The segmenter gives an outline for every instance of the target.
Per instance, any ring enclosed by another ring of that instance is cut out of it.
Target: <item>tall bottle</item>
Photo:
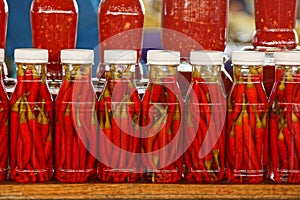
[[[81,183],[96,177],[96,172],[97,142],[97,124],[96,106],[97,99],[91,81],[91,72],[94,59],[94,53],[92,50],[82,49],[65,49],[61,51],[61,61],[63,68],[64,78],[55,102],[55,148],[55,171],[54,178],[60,182],[75,183]]]
[[[224,51],[226,42],[227,30],[228,4],[228,0],[214,0],[210,1],[194,0],[163,0],[162,26],[163,30],[162,33],[162,40],[163,48],[180,51],[182,58],[189,58],[190,50],[215,50]]]
[[[270,156],[271,158],[270,177],[274,182],[281,183],[300,183],[300,115],[299,111],[300,105],[300,92],[299,88],[300,78],[300,54],[296,51],[287,51],[283,52],[274,52],[274,59],[276,67],[275,83],[271,95],[270,103],[271,107],[270,122]]]
[[[33,0],[31,7],[31,17],[32,37],[33,47],[38,48],[43,48],[49,50],[49,63],[47,69],[47,78],[54,80],[56,79],[61,80],[62,78],[62,67],[60,63],[60,50],[65,49],[75,48],[76,43],[77,31],[78,12],[78,8],[76,0]]]
[[[110,182],[135,182],[138,178],[138,174],[137,170],[140,161],[136,155],[140,152],[139,123],[140,119],[141,103],[134,81],[134,76],[137,53],[135,50],[104,50],[104,60],[108,70],[106,73],[106,84],[100,99],[99,106],[100,110],[99,114],[100,126],[104,134],[110,141],[106,140],[102,140],[99,148],[102,156],[106,156],[103,163],[99,163],[98,170],[98,176],[101,181]],[[112,142],[113,146],[109,143]]]
[[[149,76],[150,80],[142,100],[142,117],[141,121],[142,129],[141,133],[142,141],[142,153],[145,153],[141,163],[145,168],[144,179],[149,182],[166,183],[174,183],[180,180],[183,172],[182,165],[181,147],[183,141],[181,129],[182,113],[183,108],[182,103],[182,99],[178,85],[177,78],[177,68],[180,63],[180,53],[177,51],[149,50],[147,53],[147,59],[150,72]]]
[[[105,71],[104,64],[104,50],[109,49],[124,49],[137,50],[138,53],[136,69],[136,79],[140,79],[141,77],[140,71],[138,63],[139,63],[141,57],[142,43],[143,34],[144,16],[145,11],[144,6],[142,0],[102,0],[99,5],[98,14],[98,26],[100,49],[100,64],[98,70],[98,74],[100,77],[105,74],[99,74]]]
[[[9,143],[8,126],[9,126],[8,122],[9,112],[9,102],[7,94],[5,90],[4,84],[3,81],[2,71],[4,60],[5,55],[4,53],[4,49],[0,49],[0,121],[0,151],[0,182],[6,180],[8,172],[8,167]]]
[[[14,55],[17,68],[17,84],[10,100],[10,117],[11,121],[10,128],[10,176],[13,181],[25,183],[32,182],[44,182],[50,180],[52,177],[53,164],[52,159],[52,130],[53,114],[53,102],[46,80],[46,65],[48,61],[48,51],[44,49],[32,49],[15,49]]]
[[[0,3],[0,34],[0,48],[4,48],[5,50],[6,44],[6,35],[7,31],[8,15],[8,8],[7,1],[5,0],[1,0]]]
[[[227,137],[226,141],[227,153],[226,159],[227,177],[231,182],[244,183],[258,183],[264,181],[266,171],[268,155],[268,103],[266,94],[262,83],[263,71],[263,67],[265,56],[265,52],[234,51],[232,54],[232,62],[234,70],[234,81],[232,89],[228,97],[227,112]]]
[[[254,0],[255,16],[255,21],[256,29],[255,33],[253,37],[252,43],[254,47],[277,47],[287,49],[291,49],[295,48],[298,44],[298,38],[297,34],[295,30],[296,19],[298,4],[298,0],[291,0],[287,1],[283,0]]]
[[[184,164],[186,168],[185,172],[184,179],[190,182],[209,183],[218,182],[224,179],[225,163],[225,130],[226,108],[226,101],[224,88],[221,77],[221,67],[223,64],[223,52],[219,51],[191,51],[190,62],[193,66],[192,83],[186,99],[185,119],[185,139],[186,143],[190,144],[188,149],[184,152]]]

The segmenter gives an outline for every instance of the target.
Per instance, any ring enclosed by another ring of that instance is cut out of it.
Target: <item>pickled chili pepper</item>
[[[8,97],[6,93],[3,81],[3,77],[2,70],[3,72],[4,53],[4,49],[0,49],[0,128],[0,178],[0,182],[6,180],[8,171],[8,164],[9,146],[9,142],[8,125],[9,127],[8,120],[9,115],[8,111],[9,103]],[[2,19],[4,14],[5,16],[5,13],[2,13]],[[4,20],[2,26],[6,23]],[[13,148],[17,147],[15,145]],[[7,13],[6,12],[6,17],[7,17]],[[1,38],[1,33],[0,36]],[[3,41],[2,44],[3,46]]]
[[[228,98],[228,107],[230,108],[227,114],[227,149],[228,156],[227,159],[227,179],[232,182],[245,183],[258,183],[263,181],[266,174],[266,165],[267,159],[263,157],[267,155],[265,148],[268,146],[265,140],[267,134],[267,118],[266,118],[268,111],[267,97],[262,84],[262,67],[264,63],[264,52],[259,52],[235,51],[232,55],[232,61],[234,69],[234,82],[232,90]],[[233,137],[236,140],[233,142]]]
[[[180,58],[179,52],[154,50],[155,51],[148,51],[147,58],[150,71],[149,73],[150,81],[145,92],[142,102],[142,112],[143,118],[141,122],[143,139],[142,140],[142,150],[149,155],[144,157],[147,160],[142,160],[142,165],[146,171],[143,176],[146,181],[162,183],[172,183],[180,180],[183,172],[182,156],[177,155],[181,148],[182,139],[179,139],[177,144],[171,144],[175,138],[181,138],[181,127],[179,127],[182,117],[180,112],[183,108],[181,106],[182,98],[177,83],[176,73]]]
[[[74,183],[80,183],[85,182],[90,179],[94,179],[96,175],[96,161],[95,157],[97,157],[97,136],[93,126],[92,125],[92,116],[96,115],[97,112],[95,103],[96,99],[96,95],[91,84],[91,69],[94,59],[94,54],[92,50],[74,49],[61,50],[61,62],[66,76],[65,76],[62,84],[62,88],[59,92],[55,102],[56,114],[55,124],[56,128],[55,141],[55,179],[61,182]]]
[[[297,89],[299,81],[298,70],[300,65],[299,54],[298,52],[288,51],[283,52],[274,52],[276,82],[271,93],[270,103],[272,108],[272,115],[271,116],[274,120],[273,124],[275,124],[275,119],[277,119],[277,132],[274,130],[270,130],[270,135],[277,135],[277,145],[271,148],[272,162],[271,161],[270,177],[274,182],[281,183],[299,183],[300,156],[299,139],[299,126],[298,109],[299,95],[297,95]]]
[[[100,121],[100,126],[104,127],[102,130],[106,138],[108,143],[102,143],[99,145],[105,145],[106,149],[100,146],[100,152],[103,159],[99,160],[98,169],[98,177],[101,181],[118,183],[127,182],[135,182],[138,178],[136,169],[137,169],[139,161],[135,159],[133,154],[140,152],[139,126],[138,128],[141,109],[140,99],[134,82],[135,66],[137,59],[137,51],[133,50],[126,50],[116,49],[114,50],[104,50],[104,60],[109,69],[106,73],[107,81],[102,94],[101,94],[99,103],[100,113],[98,117]],[[112,151],[112,155],[102,155],[106,152]],[[113,144],[108,144],[110,140]]]
[[[10,161],[11,171],[11,178],[13,181],[26,183],[27,182],[44,182],[50,180],[52,177],[52,142],[51,138],[52,133],[52,129],[48,128],[46,129],[42,128],[41,121],[48,121],[51,125],[53,117],[52,98],[49,90],[40,91],[41,83],[45,82],[44,77],[46,77],[46,64],[48,61],[48,54],[47,50],[39,49],[15,49],[15,61],[20,72],[18,72],[18,82],[10,102],[11,108],[11,112],[10,116],[16,123],[10,125],[11,132],[10,143],[11,147],[10,152],[11,157]],[[47,145],[44,144],[50,135],[49,141]],[[51,153],[45,155],[46,151]],[[41,120],[42,114],[43,111],[43,120]],[[48,98],[46,103],[44,98]]]
[[[190,87],[191,89],[187,96],[187,109],[191,119],[187,121],[187,126],[194,126],[194,131],[188,134],[196,134],[196,138],[192,142],[188,150],[184,153],[186,157],[191,157],[192,167],[185,170],[185,180],[190,182],[211,183],[221,181],[223,178],[224,172],[225,140],[223,139],[225,132],[224,125],[221,119],[223,113],[223,122],[225,122],[226,112],[225,114],[226,103],[224,93],[224,87],[221,81],[221,67],[223,63],[223,53],[218,51],[192,51],[190,55],[190,61],[193,66],[192,83]],[[205,156],[201,159],[200,154],[205,149]]]
[[[32,33],[32,39],[33,47],[38,48],[43,48],[49,50],[49,62],[47,70],[47,78],[54,80],[56,79],[61,80],[62,78],[62,68],[60,63],[60,50],[65,49],[71,48],[75,48],[76,42],[77,25],[78,17],[78,6],[75,0],[66,0],[62,2],[58,0],[54,0],[50,1],[46,0],[33,0],[32,3],[30,12]]]

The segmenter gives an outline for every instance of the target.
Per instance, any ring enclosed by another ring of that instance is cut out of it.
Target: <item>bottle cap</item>
[[[104,62],[107,64],[135,64],[137,61],[137,51],[133,50],[127,50],[116,49],[112,50],[105,50],[104,53]]]
[[[14,50],[14,58],[16,63],[48,63],[48,50],[46,49],[28,48],[20,48]]]
[[[233,51],[232,54],[232,64],[235,65],[264,65],[265,55],[265,53],[264,52],[250,51]]]
[[[151,65],[179,65],[180,63],[180,52],[178,51],[160,50],[149,50],[147,53],[147,63]]]
[[[2,62],[3,64],[5,57],[5,50],[4,49],[0,49],[0,62]]]
[[[300,51],[285,51],[283,52],[275,52],[274,55],[275,64],[280,65],[300,65]]]
[[[94,62],[94,52],[93,50],[85,49],[64,49],[62,50],[61,51],[61,63],[76,64],[93,64]]]
[[[205,51],[192,51],[190,54],[190,63],[193,65],[222,65],[223,63],[223,52],[219,51],[207,51],[203,50]]]

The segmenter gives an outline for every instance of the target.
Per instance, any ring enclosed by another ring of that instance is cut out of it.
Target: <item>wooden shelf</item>
[[[4,183],[0,185],[0,199],[129,199],[209,199],[300,199],[300,185],[284,185],[266,184],[248,185],[226,184],[215,184],[211,185],[207,184],[128,184],[108,184],[98,183],[76,184],[64,184],[51,182],[46,184],[24,184]]]

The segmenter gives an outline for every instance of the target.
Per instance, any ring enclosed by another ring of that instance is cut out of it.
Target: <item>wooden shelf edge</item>
[[[300,185],[286,185],[264,184],[250,185],[246,184],[242,185],[220,184],[151,184],[109,184],[97,183],[75,184],[48,183],[46,184],[23,184],[5,183],[0,185],[0,199],[129,199],[196,199],[276,199],[300,199]]]

